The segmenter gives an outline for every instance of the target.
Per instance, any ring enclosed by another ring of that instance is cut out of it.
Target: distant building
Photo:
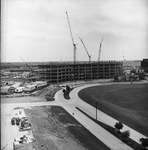
[[[123,66],[124,70],[130,70],[135,69],[139,69],[141,65],[141,60],[125,60],[127,61],[123,61]]]
[[[141,68],[144,69],[145,72],[148,73],[148,59],[143,59],[141,62]]]
[[[75,62],[77,63],[69,62],[65,62],[59,63],[61,62],[46,63],[38,65],[38,73],[42,78],[43,79],[47,80],[51,83],[55,83],[68,81],[83,80],[88,80],[101,79],[105,79],[114,78],[114,76],[118,74],[122,74],[123,70],[123,62],[115,61],[101,61],[97,62],[90,62],[92,63],[84,62]]]

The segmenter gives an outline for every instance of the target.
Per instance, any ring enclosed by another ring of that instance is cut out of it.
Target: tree
[[[67,90],[63,89],[63,93],[67,92],[65,91]]]
[[[128,138],[129,138],[130,134],[129,130],[122,132],[121,137],[123,140],[123,141],[127,142]]]
[[[69,93],[70,89],[70,88],[67,84],[66,86],[66,89]]]
[[[140,141],[142,146],[147,147],[148,147],[148,138],[140,138],[140,140],[138,141]]]
[[[139,73],[139,78],[140,80],[144,80],[145,76],[145,73],[143,72],[141,73]]]
[[[116,124],[114,126],[118,133],[120,133],[120,130],[123,128],[123,124],[119,121],[120,122],[116,122]]]

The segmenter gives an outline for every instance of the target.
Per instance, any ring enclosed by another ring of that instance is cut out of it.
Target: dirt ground
[[[60,88],[62,87],[58,86],[51,85],[45,88],[40,90],[33,93],[32,92],[32,96],[36,96],[36,97],[40,96],[41,98],[45,98],[47,102],[48,101],[54,101],[55,100],[54,97],[55,93],[60,90],[62,89]]]
[[[50,150],[48,149],[55,150],[85,150],[90,149],[95,150],[108,150],[110,149],[106,146],[100,141],[95,137],[78,122],[65,111],[62,107],[52,106],[42,106],[40,107],[34,107],[25,109],[25,112],[27,117],[31,123],[32,125],[33,130],[32,130],[34,137],[34,148],[37,150]]]
[[[1,97],[1,101],[2,105],[4,103],[17,103],[32,102],[43,102],[48,101],[52,101],[56,100],[54,98],[55,93],[61,89],[61,88],[57,86],[51,86],[53,85],[49,86],[43,89],[41,89],[32,93],[31,95],[27,95],[25,96],[21,94],[12,94],[12,97],[2,96]]]

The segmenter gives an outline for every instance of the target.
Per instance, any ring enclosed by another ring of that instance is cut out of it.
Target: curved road
[[[84,108],[84,104],[85,102],[78,97],[78,92],[82,89],[93,86],[96,86],[96,84],[94,85],[88,85],[74,89],[75,90],[71,92],[70,95],[73,99],[76,99],[77,103],[81,103],[79,102],[83,103],[81,104],[83,107],[82,109],[81,107],[81,109],[92,117],[95,118],[96,116],[96,111],[95,113],[96,108],[93,107],[86,103],[85,106],[85,108]],[[104,113],[99,110],[97,110],[97,112],[98,120],[112,127],[114,127],[115,123],[119,121],[115,119]],[[130,132],[130,138],[131,138],[138,143],[140,143],[139,140],[141,138],[147,138],[147,137],[140,133],[127,126],[124,123],[124,126],[122,130],[121,130],[122,132],[125,131],[129,130]],[[98,85],[102,86],[99,84],[98,84]]]
[[[64,99],[62,90],[58,91],[55,96],[55,101],[49,102],[45,102],[25,103],[19,103],[5,104],[1,104],[1,127],[2,131],[1,136],[2,134],[1,148],[7,145],[7,148],[4,149],[11,150],[12,148],[12,142],[14,138],[11,131],[11,127],[10,118],[13,108],[18,107],[29,107],[36,106],[55,105],[63,107],[67,112],[68,112],[86,128],[100,140],[110,148],[110,149],[115,150],[133,150],[130,147],[108,132],[103,128],[94,122],[85,115],[79,111],[76,107],[80,108],[82,110],[86,113],[94,118],[95,118],[95,114],[96,112],[95,108],[86,103],[78,97],[78,91],[79,91],[84,88],[96,85],[102,85],[100,84],[91,84],[80,87],[78,87],[72,90],[70,94],[71,99],[69,100]],[[113,127],[117,120],[114,119],[109,116],[98,110],[98,120],[109,125]],[[139,142],[139,139],[143,137],[143,138],[147,138],[145,136],[130,128],[124,125],[123,131],[126,130],[130,130],[130,137],[137,142]]]

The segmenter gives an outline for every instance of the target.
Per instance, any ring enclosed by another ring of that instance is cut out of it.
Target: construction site
[[[81,80],[88,81],[86,80],[105,79],[114,79],[116,75],[117,76],[119,77],[124,75],[127,69],[127,64],[125,67],[124,64],[125,60],[124,53],[123,56],[123,61],[101,61],[101,55],[103,39],[102,37],[100,44],[99,42],[98,60],[96,61],[91,61],[91,56],[88,51],[84,43],[83,39],[79,37],[80,40],[88,57],[88,61],[86,62],[81,61],[77,61],[77,45],[74,40],[71,28],[70,22],[67,11],[66,14],[66,15],[70,32],[71,40],[72,40],[73,52],[73,61],[69,62],[55,62],[39,64],[38,67],[38,74],[43,80],[47,80],[52,83],[57,83],[69,81],[76,81]],[[144,72],[143,70],[141,71],[141,67],[140,64],[137,66],[128,68],[128,70],[130,70],[129,74],[131,74],[131,70],[135,69],[140,70],[143,74]]]
[[[69,61],[57,62],[56,61],[52,62],[45,62],[27,63],[24,59],[20,57],[24,65],[18,63],[14,63],[14,65],[8,63],[8,65],[5,64],[1,66],[6,69],[2,69],[1,73],[4,78],[8,78],[10,79],[11,77],[16,78],[25,79],[25,81],[43,81],[45,80],[49,82],[47,83],[58,83],[70,81],[79,81],[83,80],[84,81],[102,79],[114,79],[117,81],[130,81],[132,77],[135,80],[144,79],[147,71],[145,65],[142,65],[146,59],[142,61],[137,61],[136,64],[131,64],[125,59],[123,51],[122,50],[123,60],[119,61],[111,61],[109,60],[105,61],[101,60],[102,47],[103,41],[103,36],[98,46],[98,57],[97,61],[91,61],[91,56],[87,49],[87,48],[83,40],[84,39],[79,37],[79,38],[88,57],[88,61],[78,61],[77,58],[77,44],[75,43],[70,23],[69,17],[67,12],[66,11],[66,16],[70,33],[71,41],[72,39],[73,57],[73,61]]]
[[[137,61],[136,64],[128,64],[123,55],[123,60],[119,61],[105,61],[101,60],[101,56],[103,37],[98,47],[98,61],[92,61],[91,57],[84,43],[82,38],[79,38],[88,57],[88,61],[77,61],[77,45],[74,41],[69,19],[67,11],[66,14],[72,42],[73,54],[73,61],[53,62],[40,62],[32,63],[26,62],[21,58],[23,62],[21,63],[13,63],[3,64],[1,73],[2,79],[1,85],[2,105],[2,121],[1,123],[3,127],[2,134],[2,143],[1,150],[46,150],[50,149],[55,150],[77,150],[93,149],[111,150],[109,149],[117,150],[145,150],[148,148],[148,144],[147,119],[147,111],[146,107],[147,101],[147,73],[148,63],[147,59]],[[146,146],[143,146],[142,141],[146,142]],[[120,124],[122,127],[117,128]],[[121,81],[124,83],[116,83]]]
[[[122,62],[108,61],[100,62],[90,62],[92,63],[84,62],[79,62],[75,63],[75,64],[71,62],[67,63],[52,63],[42,64],[38,65],[39,73],[39,74],[43,79],[47,80],[52,83],[55,83],[69,81],[81,80],[85,80],[104,79],[115,78],[113,77],[117,74],[122,74],[123,63]]]

